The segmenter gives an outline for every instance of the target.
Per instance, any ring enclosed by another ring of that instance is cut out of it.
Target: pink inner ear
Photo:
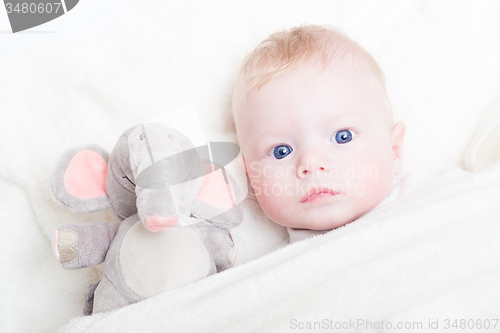
[[[89,150],[84,150],[73,157],[68,167],[64,176],[64,185],[68,193],[83,199],[95,198],[106,194],[105,189],[105,182],[107,170],[107,162],[96,152]]]
[[[221,169],[207,174],[203,176],[203,180],[201,188],[198,194],[197,199],[218,208],[229,208],[234,207],[234,202],[232,189],[231,185],[226,184],[223,174]]]

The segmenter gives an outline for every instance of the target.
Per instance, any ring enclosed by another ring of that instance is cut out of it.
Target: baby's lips
[[[307,194],[303,196],[300,202],[302,203],[306,202],[311,198],[317,196],[324,193],[324,194],[337,195],[338,193],[328,188],[317,188],[310,190]]]
[[[177,216],[175,215],[170,216],[166,217],[153,215],[154,216],[148,216],[145,218],[145,222],[146,228],[153,232],[159,232],[167,229],[177,224]]]

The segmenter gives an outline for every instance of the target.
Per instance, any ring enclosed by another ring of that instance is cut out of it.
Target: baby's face
[[[400,169],[404,124],[399,122],[394,126],[389,105],[378,80],[374,78],[368,66],[362,65],[339,66],[322,70],[317,65],[307,65],[298,70],[266,83],[257,93],[255,89],[249,94],[247,102],[238,112],[237,125],[238,137],[244,159],[246,170],[259,203],[269,218],[281,225],[288,227],[321,230],[333,229],[352,221],[372,209],[388,195],[392,187],[393,177]]]

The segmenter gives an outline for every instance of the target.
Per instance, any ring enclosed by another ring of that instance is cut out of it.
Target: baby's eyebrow
[[[266,148],[271,145],[276,143],[280,141],[282,136],[276,134],[276,133],[271,132],[267,132],[262,134],[261,133],[257,133],[254,137],[256,139],[251,140],[251,142],[250,147],[251,145],[253,151],[257,154],[263,153]]]
[[[282,134],[277,131],[268,131],[260,133],[258,132],[254,134],[251,145],[256,153],[260,153],[264,151],[267,147],[271,145],[280,143],[283,139],[286,134]],[[359,124],[359,121],[366,121],[363,116],[356,113],[348,113],[344,113],[338,114],[327,120],[330,125],[326,125],[324,126],[331,127],[332,135],[334,131],[349,127],[351,123]]]
[[[275,134],[277,133],[271,132],[267,132],[265,133],[256,135],[255,137],[255,141],[258,141],[271,140],[279,137],[280,136]]]
[[[274,135],[267,133],[266,134],[256,133],[254,137],[251,141],[256,144],[262,144],[262,142],[271,141],[272,141],[273,138],[276,138],[276,135]]]
[[[343,127],[350,126],[350,123],[353,123],[366,120],[365,117],[358,112],[343,112],[345,113],[338,114],[327,120],[333,124],[331,125],[335,128],[331,128],[334,130],[341,129],[336,127]]]

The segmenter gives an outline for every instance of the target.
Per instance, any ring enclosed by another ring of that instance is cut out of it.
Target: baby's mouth
[[[314,189],[310,191],[301,199],[301,203],[312,202],[317,202],[322,201],[338,194],[332,190],[327,188],[320,188],[318,189]]]

